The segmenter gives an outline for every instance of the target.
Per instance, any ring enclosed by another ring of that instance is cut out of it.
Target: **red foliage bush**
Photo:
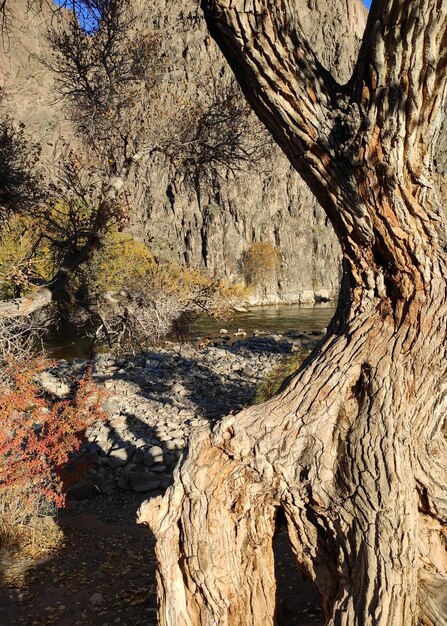
[[[49,365],[42,359],[37,359],[25,368],[17,363],[11,362],[8,372],[8,385],[0,391],[0,491],[6,488],[23,486],[25,490],[36,491],[46,499],[59,506],[63,504],[62,482],[56,470],[69,459],[69,454],[79,449],[81,432],[94,420],[106,418],[101,406],[106,394],[93,383],[90,370],[78,381],[73,400],[51,402],[43,396],[35,380],[36,374]]]

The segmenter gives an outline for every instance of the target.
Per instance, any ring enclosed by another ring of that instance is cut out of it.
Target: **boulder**
[[[144,473],[138,472],[133,472],[128,475],[129,485],[132,490],[136,492],[153,491],[159,488],[161,483],[160,479],[152,477]]]
[[[94,484],[86,480],[83,480],[76,483],[70,487],[67,493],[68,497],[75,499],[80,501],[92,498],[99,493],[98,487]]]

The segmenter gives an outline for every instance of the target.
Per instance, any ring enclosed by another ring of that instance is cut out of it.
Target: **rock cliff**
[[[181,174],[163,160],[154,159],[140,170],[130,188],[132,211],[131,230],[139,237],[147,240],[156,253],[234,280],[241,280],[241,256],[253,242],[269,243],[278,247],[282,257],[281,268],[252,297],[253,302],[308,301],[336,293],[339,279],[339,249],[330,225],[312,195],[277,147],[272,145],[270,161],[260,171],[245,171],[234,175],[225,172],[204,188],[184,186]],[[48,162],[57,154],[63,137],[75,143],[76,138],[54,93],[51,73],[36,59],[47,54],[44,34],[51,15],[52,4],[44,1],[38,10],[26,10],[26,0],[10,0],[10,34],[5,43],[6,52],[0,61],[0,81],[4,94],[2,106],[16,119],[24,121],[33,137],[42,142]],[[170,93],[181,94],[188,100],[201,99],[210,80],[230,81],[230,73],[220,52],[207,34],[197,1],[135,0],[148,29],[154,29],[160,33],[161,52],[166,62],[166,71],[160,87],[166,108],[175,106],[175,100],[170,101]],[[300,18],[321,61],[342,82],[349,78],[368,13],[360,0],[297,0]],[[446,150],[443,132],[437,158],[439,171],[445,172]]]

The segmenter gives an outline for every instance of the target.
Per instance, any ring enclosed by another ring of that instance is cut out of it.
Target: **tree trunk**
[[[157,539],[158,581],[161,626],[255,626],[277,624],[272,543],[278,509],[283,509],[298,567],[311,578],[321,594],[328,625],[337,626],[447,626],[447,466],[446,462],[447,350],[447,235],[442,208],[433,185],[431,169],[431,145],[437,130],[436,112],[445,92],[447,21],[447,5],[433,0],[384,0],[373,3],[357,67],[348,86],[339,86],[319,65],[297,23],[291,26],[292,9],[286,0],[211,0],[203,3],[210,30],[225,53],[253,107],[320,200],[338,234],[343,250],[344,276],[338,309],[326,336],[281,393],[267,403],[253,406],[193,436],[166,495],[141,506],[139,520],[150,525]]]
[[[189,452],[176,472],[174,485],[164,497],[143,505],[139,520],[149,523],[157,539],[157,558],[159,565],[160,625],[275,625],[275,590],[272,545],[277,510],[282,507],[299,568],[313,580],[321,594],[329,625],[446,625],[447,594],[445,423],[445,396],[447,305],[445,288],[438,291],[439,281],[435,281],[431,307],[419,307],[414,325],[408,320],[397,328],[391,315],[377,310],[382,302],[357,289],[358,303],[351,305],[348,320],[340,309],[326,338],[278,397],[225,419],[213,429],[202,431],[190,440]]]

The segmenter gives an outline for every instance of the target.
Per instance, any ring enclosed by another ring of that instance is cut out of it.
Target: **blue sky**
[[[94,27],[95,21],[90,18],[90,19],[85,16],[79,15],[80,20],[81,24],[89,30]],[[372,0],[362,0],[368,9],[370,8]],[[54,0],[55,4],[62,5],[66,3],[66,0]],[[81,4],[82,7],[82,0],[78,0],[77,2],[78,10]],[[70,6],[70,0],[67,4]]]

